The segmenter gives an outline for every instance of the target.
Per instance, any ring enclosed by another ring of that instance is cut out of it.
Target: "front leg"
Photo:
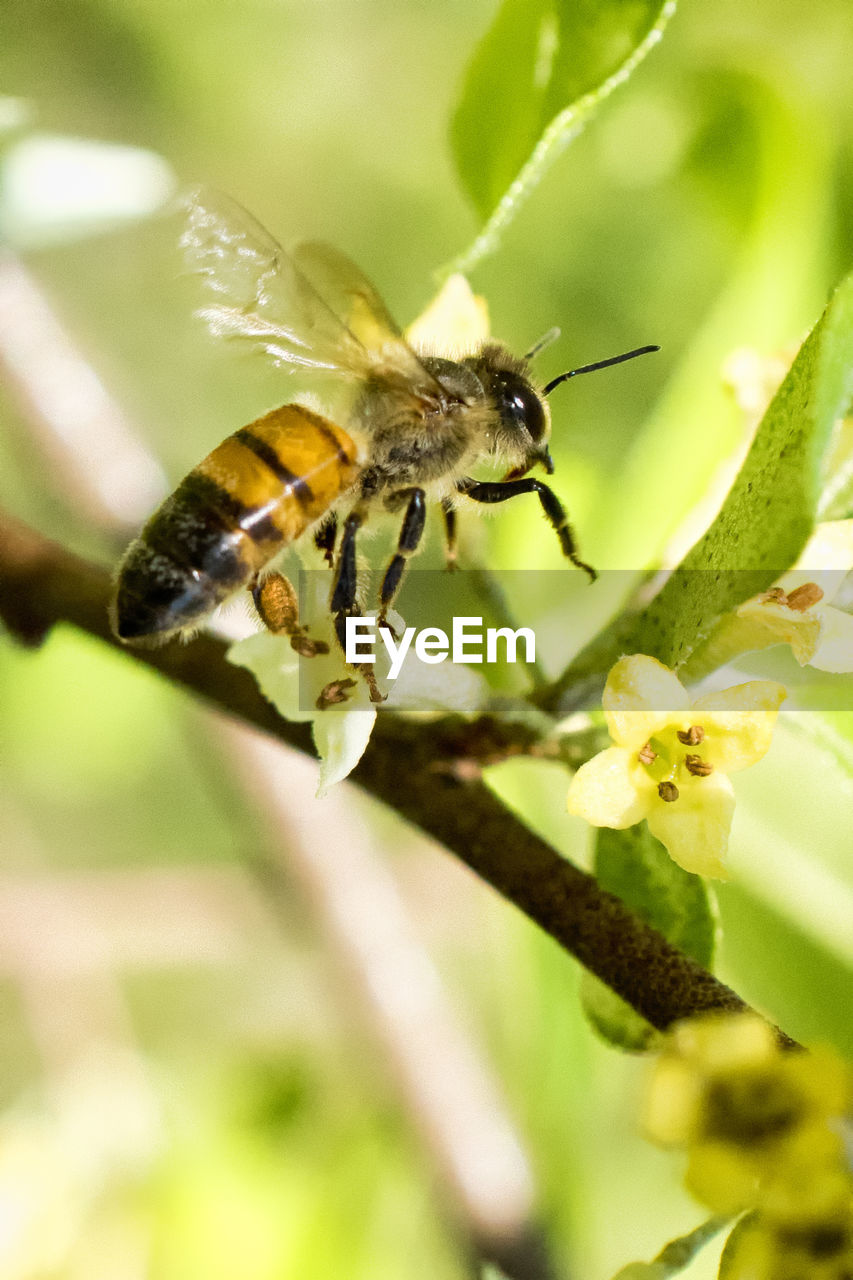
[[[396,551],[386,571],[380,593],[380,605],[379,626],[386,626],[386,616],[398,593],[408,559],[418,548],[424,531],[426,512],[426,494],[422,488],[409,488],[392,493],[386,501],[386,506],[393,511],[408,500]]]
[[[459,491],[477,502],[489,504],[503,502],[518,495],[532,492],[537,494],[544,513],[557,534],[563,554],[576,566],[584,570],[592,581],[597,580],[597,572],[577,555],[574,537],[565,510],[554,492],[545,484],[532,476],[508,481],[486,482],[463,480],[457,487]]]

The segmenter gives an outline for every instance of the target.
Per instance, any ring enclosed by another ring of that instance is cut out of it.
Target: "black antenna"
[[[562,374],[550,382],[544,387],[543,393],[546,397],[561,383],[574,376],[595,371],[618,364],[644,354],[658,351],[661,347],[654,345],[648,345],[611,358],[580,367]]]
[[[548,346],[558,339],[561,335],[561,330],[557,327],[552,327],[543,335],[523,357],[525,361],[530,361]]]

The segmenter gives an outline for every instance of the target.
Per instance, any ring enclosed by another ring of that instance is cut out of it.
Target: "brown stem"
[[[558,854],[510,813],[481,781],[448,769],[458,743],[459,721],[442,721],[423,727],[381,713],[374,736],[352,779],[442,844],[524,912],[659,1030],[680,1019],[707,1010],[739,1011],[748,1007],[743,1000],[599,887],[595,879]],[[0,515],[0,617],[23,643],[37,644],[57,622],[69,622],[119,648],[106,620],[110,581],[107,571],[70,553],[9,518]],[[125,651],[228,712],[313,755],[309,726],[284,721],[260,693],[249,673],[226,662],[226,642],[204,635],[189,644]]]

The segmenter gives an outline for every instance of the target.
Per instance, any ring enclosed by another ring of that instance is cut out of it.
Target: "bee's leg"
[[[331,568],[334,564],[334,552],[337,535],[337,517],[333,514],[314,535],[314,541],[317,548],[322,552],[327,563]]]
[[[505,501],[518,495],[532,492],[537,494],[544,513],[557,534],[563,554],[575,565],[587,573],[591,581],[597,580],[597,572],[577,555],[574,538],[565,510],[556,495],[547,485],[531,476],[502,482],[487,482],[463,481],[457,486],[460,492],[477,502],[491,504]]]
[[[274,634],[288,636],[293,649],[302,656],[311,657],[329,652],[326,642],[311,640],[306,628],[299,623],[297,594],[289,579],[276,571],[267,575],[260,581],[257,577],[251,585],[251,592],[257,612],[267,629]]]
[[[418,548],[424,531],[426,514],[426,494],[422,488],[411,488],[397,491],[386,500],[387,509],[395,510],[408,499],[397,547],[397,551],[387,568],[380,591],[380,612],[378,622],[379,626],[387,626],[386,616],[399,590],[408,559]]]
[[[454,571],[457,566],[457,526],[456,511],[449,501],[443,500],[442,505],[445,526],[446,542],[445,559],[448,572]]]
[[[337,561],[336,576],[330,604],[337,638],[342,652],[346,655],[346,618],[358,614],[357,585],[356,536],[363,523],[366,513],[366,503],[361,501],[345,519]],[[367,684],[370,700],[377,703],[385,700],[376,683],[372,667],[366,664],[354,664],[354,669],[358,670]],[[333,697],[331,685],[322,691],[318,705],[321,710],[339,700],[346,700],[346,682],[342,682],[341,690],[336,689],[339,682],[332,682],[335,689]],[[338,695],[343,691],[343,697]]]

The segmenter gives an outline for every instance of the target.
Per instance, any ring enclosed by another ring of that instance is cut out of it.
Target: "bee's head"
[[[487,346],[471,363],[494,412],[491,449],[495,456],[509,463],[514,475],[522,475],[539,462],[549,475],[553,473],[553,463],[548,449],[551,421],[547,402],[531,381],[526,360],[520,360],[500,346]]]
[[[523,359],[516,358],[505,348],[497,344],[489,344],[476,356],[464,362],[477,376],[494,411],[495,423],[492,433],[491,450],[497,457],[509,461],[511,468],[507,478],[521,477],[537,463],[542,463],[549,475],[553,473],[553,464],[548,448],[550,432],[550,415],[547,398],[556,387],[574,376],[616,365],[641,355],[659,350],[657,346],[647,346],[570,370],[553,379],[539,391],[530,379],[529,361],[560,334],[557,329],[548,332]]]

